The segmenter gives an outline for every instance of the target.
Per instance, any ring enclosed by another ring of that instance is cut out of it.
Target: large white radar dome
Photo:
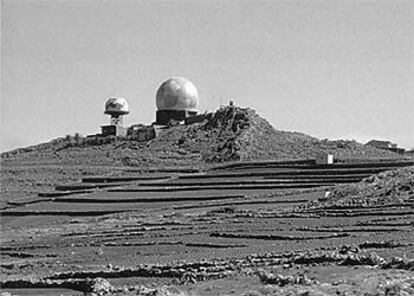
[[[127,100],[123,98],[109,98],[105,103],[105,114],[114,115],[124,115],[129,113],[129,106]]]
[[[198,91],[197,90],[193,83],[184,78],[178,77],[169,79],[162,83],[158,89],[156,95],[156,105],[158,110],[179,110],[196,111],[198,105],[199,99]]]

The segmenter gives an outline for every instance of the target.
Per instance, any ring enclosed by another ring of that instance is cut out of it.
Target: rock
[[[307,278],[305,274],[301,274],[284,276],[279,274],[274,274],[263,270],[258,272],[258,275],[261,282],[265,284],[273,284],[282,287],[286,285],[291,284],[309,285],[318,283],[317,281]]]
[[[99,296],[109,295],[115,291],[114,287],[105,279],[103,278],[95,278],[93,279],[89,279],[88,278],[87,283],[89,287],[87,292],[90,292],[91,294],[95,294]]]
[[[142,285],[136,285],[135,287],[135,291],[137,291],[136,295],[145,296],[149,296],[162,295],[164,294],[158,293],[157,289],[148,288]],[[165,293],[164,295],[166,295]]]
[[[338,252],[340,254],[357,253],[359,253],[361,251],[359,247],[354,245],[344,245],[342,246],[341,246]]]

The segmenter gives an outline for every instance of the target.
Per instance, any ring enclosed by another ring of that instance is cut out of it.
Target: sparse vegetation
[[[89,165],[132,165],[136,166],[183,165],[237,161],[265,160],[306,159],[314,158],[320,152],[332,153],[338,161],[355,161],[359,159],[401,159],[401,156],[389,151],[382,150],[360,144],[355,141],[341,140],[336,141],[322,140],[300,133],[275,130],[267,121],[255,113],[252,109],[227,106],[218,110],[207,120],[189,125],[174,125],[160,132],[157,138],[146,143],[137,142],[136,138],[129,136],[120,138],[99,136],[83,137],[78,134],[57,139],[50,142],[8,152],[1,155],[3,161],[34,162],[41,163],[57,157],[59,164],[68,165],[84,164]],[[108,157],[106,151],[117,151]]]
[[[363,182],[334,187],[330,181],[356,182],[370,174],[392,167],[383,164],[339,165],[333,168],[310,166],[310,161],[297,161],[284,172],[269,160],[306,160],[321,152],[333,153],[340,162],[399,159],[399,155],[359,144],[354,141],[338,141],[320,140],[300,133],[278,131],[252,110],[229,106],[219,110],[206,120],[189,125],[174,125],[160,132],[159,137],[147,142],[138,142],[132,137],[83,137],[78,134],[2,154],[2,258],[0,283],[7,288],[72,289],[95,295],[242,295],[409,295],[413,293],[413,269],[412,206],[414,182],[414,166],[386,172],[367,178]],[[303,190],[264,190],[266,184],[277,182],[295,184],[300,174],[303,183],[328,182],[329,186]],[[36,197],[39,191],[54,189],[58,190],[94,188],[74,192],[69,196]],[[93,176],[89,182],[70,184],[55,189],[55,185],[79,180],[85,176]],[[200,169],[214,166],[215,170],[200,173]],[[232,186],[225,195],[223,185]],[[118,177],[128,173],[129,181]],[[230,165],[219,167],[215,163],[226,163]],[[250,184],[249,192],[241,190]],[[252,165],[251,160],[263,160]],[[161,171],[168,175],[160,179]],[[349,180],[353,173],[358,178]]]

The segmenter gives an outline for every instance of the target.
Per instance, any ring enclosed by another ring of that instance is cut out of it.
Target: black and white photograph
[[[1,19],[0,192],[0,296],[376,296],[414,296],[414,0],[0,0]]]

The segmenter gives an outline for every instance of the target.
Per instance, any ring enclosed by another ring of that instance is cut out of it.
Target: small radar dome
[[[156,95],[156,105],[158,110],[177,110],[196,111],[198,105],[199,99],[199,95],[197,90],[193,83],[184,78],[178,77],[169,79],[163,82],[158,89]]]
[[[129,106],[127,100],[123,98],[109,98],[105,103],[105,109],[104,113],[107,114],[115,116],[125,115],[129,113]]]

